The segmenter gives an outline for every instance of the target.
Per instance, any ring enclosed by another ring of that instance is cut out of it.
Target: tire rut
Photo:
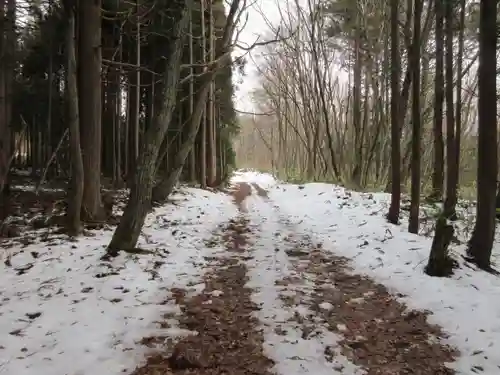
[[[279,284],[290,287],[279,295],[289,308],[306,305],[309,311],[307,314],[294,314],[295,321],[302,326],[303,338],[312,338],[318,334],[318,328],[325,328],[339,336],[340,352],[353,363],[363,368],[368,375],[393,375],[408,374],[425,375],[429,374],[448,375],[457,373],[449,366],[459,355],[458,351],[442,343],[447,336],[440,327],[430,324],[427,320],[430,312],[410,310],[383,286],[366,277],[353,273],[347,258],[337,256],[322,248],[322,244],[314,241],[310,235],[302,234],[276,204],[267,202],[272,206],[278,220],[284,229],[281,238],[285,245],[288,260],[292,266],[292,274],[282,279]],[[333,359],[339,349],[327,347],[324,354],[326,358]],[[314,287],[302,288],[306,279],[309,284],[313,281]],[[336,371],[343,373],[343,369],[337,366]]]
[[[226,245],[226,254],[209,259],[211,271],[207,272],[204,278],[205,288],[199,295],[189,297],[184,290],[175,290],[177,303],[181,305],[182,315],[180,319],[180,327],[196,333],[183,338],[174,345],[164,348],[164,352],[149,358],[146,365],[136,370],[132,375],[183,374],[226,375],[271,375],[270,369],[274,363],[263,354],[263,333],[257,329],[258,322],[253,314],[259,307],[251,301],[252,289],[245,286],[248,280],[244,256],[248,231],[247,221],[241,215],[238,219],[232,220],[222,228],[222,237]]]
[[[314,289],[310,296],[310,308],[329,330],[338,334],[343,338],[339,342],[342,353],[354,363],[364,368],[368,375],[412,374],[425,375],[429,373],[439,375],[450,375],[456,372],[446,365],[452,362],[459,353],[452,348],[439,342],[447,336],[438,326],[427,323],[428,312],[410,310],[387,291],[385,287],[365,277],[354,274],[348,267],[348,260],[331,255],[316,245],[310,244],[309,249],[304,249],[302,243],[300,250],[308,253],[298,253],[291,261],[298,273],[314,275]]]

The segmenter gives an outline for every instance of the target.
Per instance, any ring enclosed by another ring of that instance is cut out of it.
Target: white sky
[[[280,13],[290,5],[288,0],[247,0],[249,5],[245,13],[249,17],[246,25],[239,35],[239,39],[238,43],[246,46],[250,46],[257,41],[261,42],[265,42],[267,38],[275,33],[281,22]],[[234,81],[237,87],[235,95],[235,105],[237,110],[247,112],[251,112],[258,111],[252,101],[252,93],[258,86],[257,68],[254,61],[262,50],[256,48],[250,53],[237,48],[232,54],[238,56],[246,53],[247,64],[245,68],[245,76],[241,76],[238,71],[234,76]],[[339,69],[336,74],[341,79],[347,80],[345,72]],[[306,3],[306,0],[299,0],[299,3]],[[269,26],[269,23],[273,26],[272,30]],[[231,1],[226,0],[226,4]],[[243,22],[245,17],[241,17]]]
[[[265,35],[269,34],[270,30],[261,12],[262,11],[269,22],[275,24],[279,23],[279,14],[276,2],[281,0],[248,0],[248,4],[252,4],[245,13],[248,14],[248,20],[245,27],[239,36],[239,43],[243,45],[251,45],[258,40],[260,42],[265,41]],[[235,104],[237,110],[251,112],[255,109],[251,99],[252,92],[258,85],[255,66],[252,57],[258,55],[258,50],[255,50],[247,56],[247,64],[245,70],[245,76],[242,77],[239,73],[234,74],[234,79],[237,84],[237,89],[235,95]],[[246,52],[238,48],[234,54],[238,56]]]

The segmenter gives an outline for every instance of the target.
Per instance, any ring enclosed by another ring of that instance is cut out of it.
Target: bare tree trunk
[[[478,117],[479,115],[477,174],[477,207],[475,228],[472,235],[467,252],[473,262],[483,269],[487,270],[491,269],[491,255],[495,232],[495,205],[496,183],[498,169],[497,152],[497,103],[496,80],[491,78],[496,76],[496,49],[497,37],[496,30],[497,0],[481,0],[480,7],[479,56],[479,88]]]
[[[388,214],[388,221],[394,224],[399,224],[401,192],[401,153],[400,149],[401,127],[399,123],[400,119],[399,111],[400,95],[399,89],[400,73],[399,36],[399,25],[398,21],[399,11],[399,0],[391,0],[391,175],[391,202]]]
[[[454,227],[448,223],[455,215],[455,210],[457,198],[457,185],[458,167],[456,155],[459,151],[455,147],[455,129],[453,87],[453,32],[454,28],[453,21],[453,5],[451,1],[446,1],[445,7],[446,35],[446,93],[446,150],[447,154],[446,163],[447,167],[446,182],[446,198],[444,202],[444,208],[436,223],[436,228],[428,263],[426,267],[426,273],[432,276],[449,276],[452,272],[455,262],[449,257],[448,248],[454,233]],[[460,81],[460,71],[457,75]]]
[[[6,122],[10,127],[12,121],[13,99],[14,101],[13,92],[13,88],[16,65],[16,46],[17,42],[16,27],[16,0],[8,0],[7,5],[7,21],[6,26],[7,30],[6,35],[6,55],[5,57],[6,61],[5,84],[5,116]],[[10,155],[11,161],[15,150],[15,143],[11,132],[9,132],[10,144]]]
[[[419,224],[420,188],[421,180],[421,128],[420,85],[420,50],[421,26],[422,0],[414,0],[414,29],[412,53],[413,67],[412,108],[412,145],[411,168],[411,198],[409,224],[408,232],[418,234]]]
[[[84,187],[84,171],[80,141],[79,117],[78,102],[77,73],[77,69],[75,51],[75,18],[74,3],[70,0],[66,0],[65,9],[68,20],[66,42],[67,65],[66,78],[66,99],[68,106],[68,118],[70,149],[71,167],[71,174],[69,183],[67,196],[68,201],[67,216],[68,233],[73,236],[79,235],[81,231],[81,210]]]
[[[128,151],[129,155],[129,162],[128,177],[129,175],[131,180],[135,173],[136,164],[139,152],[140,105],[141,93],[140,95],[141,78],[140,71],[141,49],[140,32],[139,9],[139,0],[136,0],[135,6],[136,18],[136,32],[135,55],[131,62],[136,66],[136,69],[130,73],[130,80],[131,84],[129,88],[130,101],[129,102],[130,107],[129,134],[129,147]]]
[[[170,173],[154,187],[152,197],[153,201],[162,202],[166,200],[171,193],[180,176],[190,151],[193,148],[199,128],[203,125],[202,116],[205,109],[208,95],[210,91],[210,87],[211,81],[216,74],[213,72],[208,72],[202,82],[191,117],[189,124],[188,133],[186,138],[182,143],[178,151],[175,156],[173,163],[170,169]]]
[[[200,151],[199,156],[200,160],[200,184],[202,188],[206,188],[207,178],[207,127],[206,104],[205,109],[202,114],[202,119],[200,139]],[[202,62],[203,64],[206,63],[206,35],[205,0],[200,0],[201,8],[200,12],[201,16],[201,40]],[[203,68],[203,72],[206,72],[206,68]]]
[[[331,124],[330,118],[328,112],[326,94],[323,81],[320,75],[318,45],[317,47],[315,24],[313,23],[310,37],[311,43],[311,51],[313,55],[313,68],[319,90],[319,94],[321,103],[321,110],[323,117],[324,124],[326,132],[326,137],[329,145],[330,153],[330,160],[332,167],[333,172],[336,179],[340,180],[341,177],[338,169],[337,162],[333,148],[333,139],[330,128]],[[309,10],[313,12],[310,2],[309,3]]]
[[[134,177],[132,181],[129,199],[119,224],[108,247],[108,255],[114,255],[120,250],[129,250],[135,247],[148,210],[150,207],[152,190],[160,148],[172,118],[177,98],[177,93],[184,42],[184,34],[187,28],[189,20],[188,9],[192,9],[192,0],[188,0],[182,4],[182,12],[175,26],[175,41],[170,58],[165,69],[164,75],[163,96],[164,100],[158,114],[144,135]]]
[[[0,1],[0,30],[3,34],[0,43],[0,197],[6,200],[10,192],[9,178],[8,174],[13,157],[14,149],[14,141],[12,137],[11,127],[12,113],[13,93],[14,73],[16,62],[15,58],[16,44],[16,29],[15,25],[16,19],[16,0],[8,0],[6,5],[7,7],[5,14],[5,1]]]
[[[194,108],[194,69],[192,65],[194,63],[193,42],[193,12],[192,8],[189,12],[190,21],[189,22],[189,31],[188,35],[189,41],[189,61],[190,67],[189,71],[190,76],[189,81],[189,113],[193,114]],[[189,174],[191,182],[196,182],[196,151],[194,147],[190,150],[189,161],[189,168],[190,166]]]
[[[128,99],[128,141],[127,146],[128,162],[127,179],[130,183],[135,173],[136,163],[138,151],[139,137],[140,95],[139,87],[140,81],[138,81],[139,73],[138,75],[139,69],[136,71],[129,72]],[[135,61],[131,62],[135,64]]]
[[[208,96],[207,120],[208,130],[207,135],[208,157],[207,180],[207,186],[214,187],[216,180],[216,173],[217,169],[216,162],[217,157],[216,152],[216,142],[215,105],[215,82],[212,80],[210,84],[210,88]],[[214,27],[213,0],[208,0],[209,12],[209,61],[214,61],[215,58]]]
[[[9,190],[8,183],[8,173],[9,167],[8,163],[10,156],[10,125],[7,121],[6,77],[7,73],[7,66],[5,57],[7,53],[7,47],[3,36],[7,31],[7,27],[8,23],[5,14],[5,10],[6,0],[0,0],[0,32],[4,33],[0,39],[0,192],[2,200],[6,199],[8,194],[3,194]],[[1,204],[6,202],[0,202]]]
[[[47,115],[46,126],[44,152],[48,161],[51,157],[53,152],[52,147],[53,138],[52,135],[52,122],[53,100],[53,91],[54,79],[53,66],[54,64],[53,59],[53,55],[51,52],[49,53],[48,72],[48,81],[47,79],[48,87],[48,102]],[[53,12],[52,3],[53,1],[49,0],[48,8],[48,12]],[[49,42],[49,52],[53,49],[53,35]],[[52,33],[54,33],[54,27],[52,27]]]
[[[113,146],[114,144],[114,150],[115,168],[113,174],[114,183],[118,186],[123,186],[123,177],[122,150],[121,144],[122,124],[122,119],[121,115],[122,109],[122,93],[121,78],[123,72],[121,66],[117,68],[114,85],[116,89],[115,94],[116,95],[115,102],[115,112],[114,137]],[[122,34],[119,27],[117,31],[118,35],[118,61],[122,61],[123,53],[123,47]]]
[[[460,0],[459,32],[459,42],[457,62],[457,72],[456,95],[456,104],[455,127],[455,158],[456,170],[455,183],[457,187],[457,191],[460,181],[460,157],[461,143],[462,121],[462,90],[463,76],[462,72],[463,68],[463,63],[465,28],[465,16],[466,0]],[[458,190],[456,194],[458,195]]]
[[[361,50],[361,33],[360,26],[357,26],[355,31],[354,52],[354,76],[353,99],[353,110],[352,114],[353,118],[353,123],[355,135],[354,148],[354,164],[352,174],[352,179],[355,186],[359,188],[361,185],[361,173],[363,153],[362,151],[361,122],[361,85],[362,65],[360,48]],[[359,24],[360,17],[358,6],[356,6],[356,18]]]
[[[434,150],[432,184],[432,191],[431,198],[434,200],[440,200],[443,196],[444,168],[444,146],[442,125],[443,119],[444,86],[443,65],[444,46],[443,25],[443,0],[435,0],[435,12],[436,22],[435,33],[436,55],[436,67],[434,91],[435,92],[434,109],[434,124],[433,128],[434,142]]]
[[[446,148],[447,166],[446,189],[446,197],[444,205],[444,210],[448,219],[455,218],[455,209],[457,198],[457,188],[455,178],[458,174],[455,155],[458,150],[455,150],[455,132],[454,103],[454,71],[453,67],[454,53],[453,36],[454,38],[454,27],[453,22],[454,18],[453,5],[452,1],[446,1],[445,6],[445,10],[446,58],[446,66],[445,70],[446,82],[445,89],[446,111]]]
[[[81,128],[81,141],[84,171],[84,188],[82,206],[82,212],[84,220],[104,220],[104,214],[100,193],[101,179],[101,0],[80,1],[78,7],[79,13],[78,68],[79,109]]]

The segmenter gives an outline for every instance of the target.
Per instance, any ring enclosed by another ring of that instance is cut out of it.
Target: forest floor
[[[325,184],[294,185],[276,182],[270,175],[248,172],[235,174],[234,181],[254,182],[254,191],[239,210],[228,194],[185,187],[173,195],[171,202],[148,215],[139,246],[151,250],[150,254],[123,254],[109,262],[100,260],[112,233],[113,225],[87,231],[85,236],[71,243],[54,229],[34,225],[36,219],[56,210],[58,198],[28,212],[20,207],[17,221],[22,235],[2,240],[0,280],[0,374],[32,375],[39,374],[64,375],[117,374],[149,375],[170,374],[315,374],[499,374],[500,365],[500,280],[460,260],[474,207],[461,201],[454,254],[461,264],[452,278],[429,278],[423,272],[431,242],[434,207],[425,206],[422,215],[422,233],[417,236],[406,232],[406,218],[401,226],[389,225],[384,218],[389,198],[386,194],[355,193],[337,186]],[[58,196],[57,189],[45,189],[54,196]],[[500,260],[500,246],[495,252],[495,260]],[[17,191],[30,189],[17,186]]]

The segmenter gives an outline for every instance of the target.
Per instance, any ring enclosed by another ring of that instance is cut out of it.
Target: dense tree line
[[[144,220],[153,200],[164,201],[179,180],[197,183],[203,187],[219,185],[226,179],[234,162],[231,140],[238,129],[233,103],[232,62],[231,53],[234,34],[244,4],[233,0],[227,13],[221,0],[180,0],[161,2],[150,0],[123,1],[119,0],[56,0],[17,2],[13,0],[1,0],[0,5],[0,27],[4,35],[0,40],[0,188],[3,202],[9,197],[9,171],[14,167],[30,167],[32,175],[41,183],[48,179],[59,178],[68,181],[68,231],[75,236],[82,230],[81,222],[101,222],[106,220],[110,213],[101,190],[104,182],[116,187],[128,186],[131,192],[127,207],[110,247],[113,251],[134,247]]]

